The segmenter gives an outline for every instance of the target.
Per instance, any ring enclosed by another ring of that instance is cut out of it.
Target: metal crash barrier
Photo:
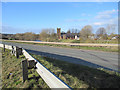
[[[37,60],[30,55],[25,49],[17,47],[18,46],[12,46],[8,45],[0,44],[0,48],[1,47],[5,49],[10,49],[11,50],[11,54],[15,55],[18,59],[19,57],[19,55],[23,54],[25,56],[26,60],[22,60],[22,64],[23,74],[23,82],[28,79],[27,73],[27,69],[31,69],[32,68],[36,69],[37,72],[42,78],[51,89],[58,88],[68,89],[66,90],[71,89],[70,87],[55,75],[44,66]]]

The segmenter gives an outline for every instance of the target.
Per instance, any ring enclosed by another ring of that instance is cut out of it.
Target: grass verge
[[[93,40],[89,39],[85,41],[81,40],[77,40],[65,39],[60,39],[62,40],[58,40],[58,42],[63,42],[76,43],[96,43],[100,44],[98,43],[109,44],[118,44],[118,40]]]
[[[118,50],[119,52],[118,47],[97,47],[93,46],[95,47],[89,46],[75,46],[63,45],[49,44],[33,43],[29,42],[30,43],[26,42],[22,42],[10,41],[4,41],[6,42],[10,42],[19,43],[28,44],[37,45],[50,46],[58,47],[67,48],[73,48],[78,49],[91,50],[105,51],[108,52],[118,52]]]
[[[101,88],[120,88],[120,74],[116,72],[112,71],[105,70],[100,68],[96,69],[81,65],[72,64],[70,63],[58,60],[46,57],[42,57],[39,55],[30,54],[35,58],[42,64],[52,72],[58,77],[71,87],[74,88],[89,88],[87,89],[92,88],[92,89]]]
[[[26,80],[23,84],[22,79],[22,73],[21,60],[25,59],[23,55],[22,54],[18,60],[14,55],[13,57],[10,53],[10,50],[7,50],[6,48],[6,52],[3,52],[2,50],[2,86],[3,90],[5,88],[49,88],[47,85],[42,79],[36,71],[37,70],[31,69],[29,69],[28,72],[28,80]]]

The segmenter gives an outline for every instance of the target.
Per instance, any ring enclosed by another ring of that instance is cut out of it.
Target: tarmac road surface
[[[112,70],[114,70],[118,71],[118,53],[116,52],[105,52],[101,51],[85,50],[78,49],[64,48],[55,47],[47,46],[34,45],[26,44],[17,43],[7,42],[3,42],[1,43],[12,45],[23,47],[25,49],[29,52],[35,54],[46,56],[54,58],[65,61],[72,63],[85,65],[88,66],[98,68],[104,68]]]

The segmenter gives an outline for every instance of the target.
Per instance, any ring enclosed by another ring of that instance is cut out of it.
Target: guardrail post
[[[14,50],[14,46],[12,46],[12,51],[11,52],[13,56],[15,51]]]
[[[13,53],[14,47],[12,45],[12,55]]]
[[[23,55],[23,51],[22,53],[23,48],[19,48],[19,55]]]
[[[18,52],[19,47],[16,46],[16,58],[19,58],[19,50]]]
[[[32,68],[36,69],[37,67],[36,66],[37,62],[34,61],[36,60],[29,60],[28,63],[28,69],[32,69]]]
[[[3,44],[4,51],[5,53],[5,44]]]
[[[23,78],[23,82],[25,82],[25,80],[28,80],[28,65],[27,60],[22,60],[22,66]]]
[[[19,58],[19,55],[22,55],[22,48],[20,48],[16,46],[16,57]]]

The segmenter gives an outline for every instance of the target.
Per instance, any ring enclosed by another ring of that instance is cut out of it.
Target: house
[[[110,39],[114,40],[117,39],[117,36],[115,36]]]
[[[75,40],[79,40],[79,36],[77,35],[75,35]]]
[[[95,38],[95,36],[88,36],[88,38],[94,40]]]
[[[61,34],[61,28],[57,28],[57,35],[58,39],[74,39],[79,40],[79,33],[68,33],[62,32]]]
[[[61,32],[61,38],[63,39],[67,39],[66,35],[67,34],[63,32],[62,34]]]

